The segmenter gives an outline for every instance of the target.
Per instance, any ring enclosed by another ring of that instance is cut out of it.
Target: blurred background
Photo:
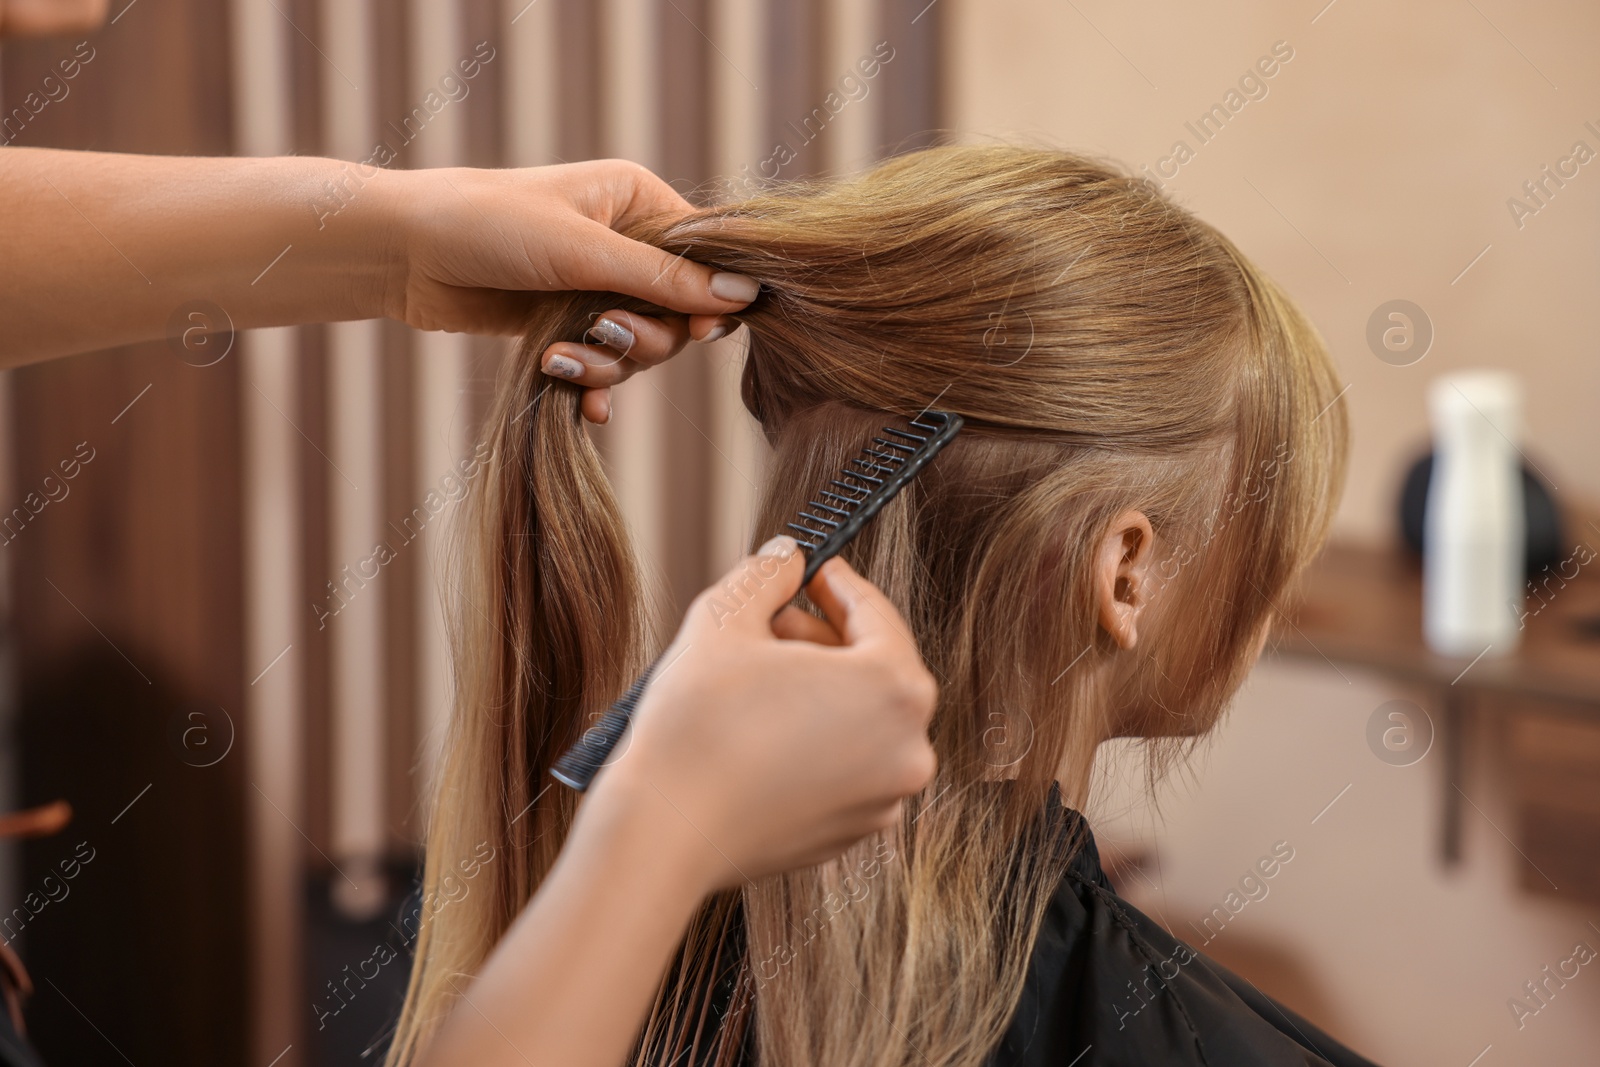
[[[880,157],[942,141],[1030,141],[1119,159],[1224,231],[1301,302],[1328,341],[1347,387],[1355,450],[1334,541],[1224,725],[1152,789],[1136,747],[1109,749],[1092,812],[1120,889],[1162,922],[1383,1064],[1592,1064],[1600,1031],[1600,668],[1600,592],[1588,562],[1600,547],[1600,378],[1592,314],[1600,280],[1600,69],[1591,61],[1600,9],[1571,1],[1450,0],[1121,5],[1104,0],[116,0],[98,31],[0,46],[0,144],[169,154],[321,154],[391,166],[526,166],[613,155],[644,161],[694,200],[739,194],[759,182],[850,172]],[[0,375],[0,512],[5,608],[0,808],[69,800],[76,816],[64,833],[0,849],[0,931],[33,973],[30,1029],[50,1063],[321,1065],[378,1057],[404,982],[424,787],[449,691],[437,568],[504,343],[417,333],[387,321],[234,334],[224,308],[174,307],[172,340]],[[1426,389],[1440,373],[1482,366],[1516,372],[1526,396],[1518,450],[1559,511],[1550,558],[1532,572],[1519,650],[1455,660],[1421,644],[1418,563],[1402,545],[1398,502],[1407,470],[1430,447]],[[762,452],[736,396],[737,338],[697,349],[622,388],[601,441],[667,617],[743,549]],[[1243,879],[1270,854],[1292,856],[1271,880]]]

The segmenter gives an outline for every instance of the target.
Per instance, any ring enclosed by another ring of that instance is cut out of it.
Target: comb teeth
[[[845,464],[838,478],[830,479],[831,489],[822,489],[787,527],[797,535],[797,542],[808,551],[814,551],[889,479],[904,466],[908,458],[916,453],[917,446],[878,436]],[[884,434],[920,444],[928,438],[886,426]]]
[[[839,551],[962,427],[961,417],[943,412],[927,411],[910,420],[907,428],[884,427],[879,436],[873,436],[799,513],[787,526],[810,557],[803,581],[808,582],[820,565]]]

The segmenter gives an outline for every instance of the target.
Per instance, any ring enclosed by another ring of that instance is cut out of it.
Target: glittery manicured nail
[[[584,372],[585,368],[581,363],[569,357],[561,355],[554,355],[543,366],[543,373],[552,376],[571,380],[580,377]]]
[[[702,343],[711,343],[717,341],[727,334],[728,331],[725,325],[718,324],[711,329],[701,340]]]
[[[586,339],[594,341],[624,354],[631,350],[636,341],[634,333],[620,323],[608,318],[601,318],[595,322],[586,335]]]
[[[713,274],[709,284],[710,293],[718,299],[744,304],[754,300],[759,292],[759,283],[750,277],[730,272],[718,272]]]

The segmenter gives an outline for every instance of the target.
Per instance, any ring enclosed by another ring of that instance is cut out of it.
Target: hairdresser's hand
[[[554,345],[543,358],[546,371],[590,387],[583,413],[594,421],[606,421],[610,405],[604,390],[640,369],[671,357],[690,339],[720,338],[734,324],[721,316],[744,307],[757,293],[757,283],[741,275],[723,273],[621,236],[612,228],[642,218],[679,218],[694,209],[666,183],[641,165],[621,160],[604,160],[520,170],[448,169],[395,173],[391,194],[398,213],[403,268],[389,284],[388,314],[419,328],[484,333],[515,333],[533,306],[529,291],[587,290],[623,292],[687,315],[656,318],[614,311],[597,320],[587,343]]]
[[[828,621],[785,607],[796,592],[806,562],[787,537],[746,561],[696,601],[657,673],[613,762],[603,769],[581,803],[559,858],[418,1060],[418,1067],[464,1064],[516,1067],[530,1063],[604,1067],[626,1062],[660,982],[709,890],[828,859],[861,837],[898,820],[902,798],[930,781],[936,764],[926,733],[937,694],[904,622],[886,598],[839,560],[831,561],[807,590]]]
[[[545,292],[576,289],[621,292],[671,310],[670,316],[615,316],[634,337],[630,345],[612,328],[605,336],[616,349],[597,362],[611,365],[574,378],[587,387],[584,414],[602,422],[609,408],[602,388],[637,367],[665,359],[693,337],[703,339],[729,327],[723,316],[746,305],[757,293],[754,281],[681,259],[620,235],[613,228],[643,218],[676,219],[693,209],[668,186],[638,164],[604,161],[517,170],[450,169],[402,171],[331,159],[159,157],[12,147],[0,154],[0,323],[0,367],[133,342],[187,336],[185,323],[228,332],[259,327],[393,317],[420,328],[515,334]],[[25,24],[15,0],[0,0],[5,18]]]
[[[862,837],[897,822],[903,798],[927,785],[937,764],[926,734],[937,692],[903,619],[886,597],[839,559],[827,564],[807,592],[826,614],[826,622],[787,604],[796,593],[806,560],[787,537],[760,555],[750,558],[696,600],[638,710],[622,755],[601,772],[579,816],[626,818],[630,809],[693,861],[709,889],[824,861]]]

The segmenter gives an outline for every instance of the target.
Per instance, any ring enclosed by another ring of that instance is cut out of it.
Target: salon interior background
[[[1232,3],[1214,8],[1025,0],[411,0],[113,0],[113,20],[90,37],[4,45],[2,139],[9,144],[167,153],[324,154],[382,166],[529,165],[617,154],[650,164],[690,196],[733,195],[753,182],[850,171],[879,156],[943,139],[1029,138],[1105,153],[1153,176],[1232,236],[1306,304],[1346,374],[1357,445],[1339,536],[1387,540],[1399,469],[1426,437],[1422,392],[1438,370],[1482,364],[1519,369],[1529,390],[1527,449],[1566,494],[1600,498],[1593,408],[1600,386],[1585,309],[1596,286],[1597,188],[1572,144],[1600,147],[1597,72],[1584,53],[1600,14],[1579,3]],[[57,1063],[341,1063],[376,1037],[403,967],[374,948],[406,941],[395,919],[412,870],[429,738],[444,714],[448,679],[432,557],[473,474],[477,420],[505,345],[369,323],[230,335],[224,308],[173,308],[179,340],[4,374],[4,502],[35,502],[6,532],[7,805],[69,797],[78,813],[68,833],[5,852],[3,902],[33,901],[8,929],[36,974],[32,1027]],[[1479,722],[1464,864],[1442,870],[1430,844],[1439,801],[1433,763],[1397,770],[1373,759],[1362,737],[1370,711],[1403,691],[1356,673],[1268,661],[1190,773],[1161,791],[1160,818],[1113,774],[1100,802],[1111,848],[1152,850],[1159,863],[1140,875],[1175,929],[1209,914],[1259,857],[1285,841],[1296,857],[1210,945],[1385,1063],[1492,1063],[1579,1063],[1600,1037],[1600,980],[1582,971],[1520,1020],[1506,1003],[1599,936],[1600,910],[1569,896],[1523,892],[1492,750],[1496,726]],[[615,424],[598,433],[666,605],[680,604],[741,548],[761,451],[737,399],[731,341],[690,353],[620,389]],[[1372,310],[1399,297],[1424,307],[1437,335],[1426,359],[1403,368],[1376,359],[1365,338]],[[352,178],[308,210],[330,226],[363,183]],[[1025,340],[1026,308],[995,336]],[[1547,163],[1567,177],[1529,198]]]

